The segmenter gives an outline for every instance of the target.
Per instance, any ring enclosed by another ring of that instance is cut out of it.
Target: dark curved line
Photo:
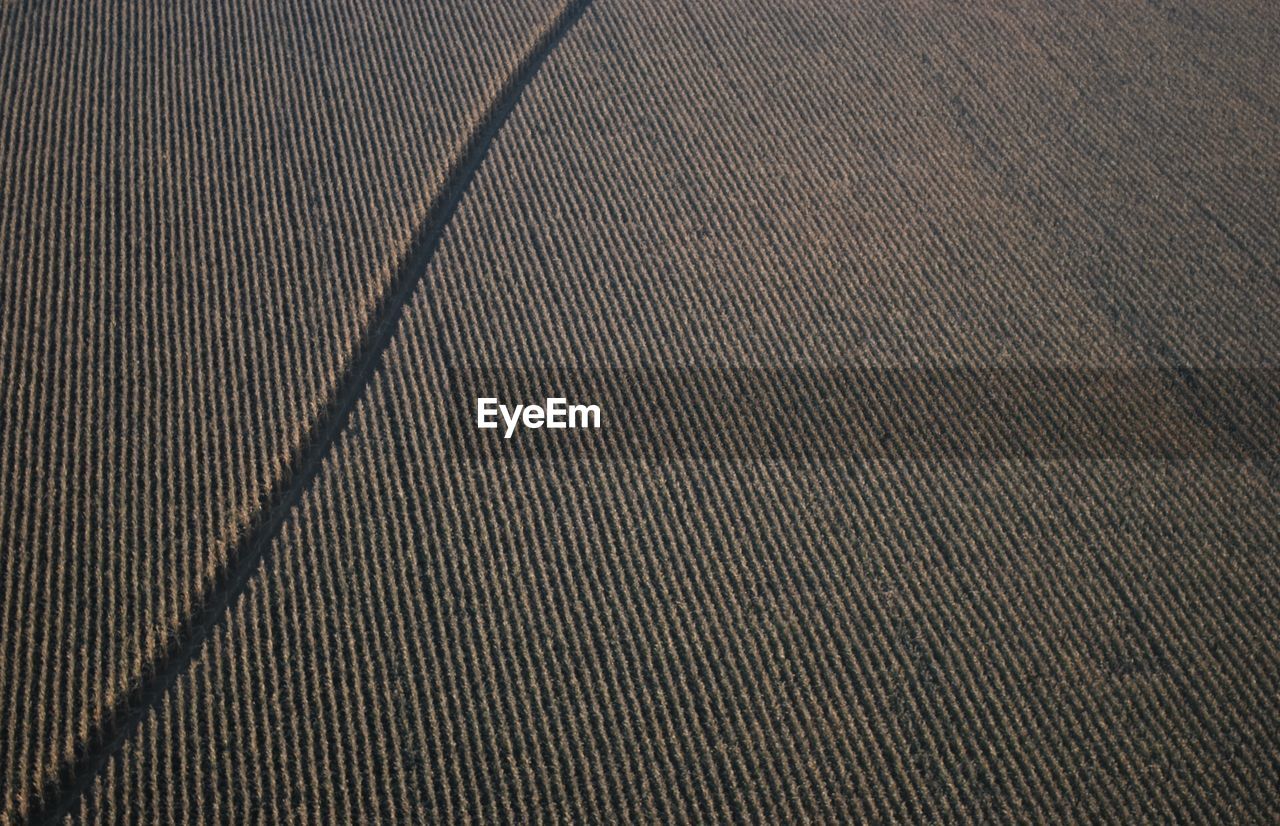
[[[505,81],[449,171],[445,185],[433,201],[426,218],[392,280],[357,349],[320,416],[308,430],[283,473],[273,485],[200,606],[181,626],[165,652],[146,664],[139,684],[116,703],[43,789],[26,823],[51,823],[65,816],[115,753],[132,737],[147,714],[160,704],[168,690],[191,663],[258,570],[263,557],[292,512],[312,484],[368,384],[377,372],[407,304],[427,270],[445,229],[493,141],[543,63],[590,4],[590,0],[568,2],[540,34]]]

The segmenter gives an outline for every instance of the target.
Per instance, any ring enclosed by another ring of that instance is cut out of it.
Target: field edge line
[[[448,224],[493,141],[544,62],[587,9],[592,0],[568,1],[534,38],[468,136],[393,277],[356,350],[317,419],[312,423],[284,470],[269,490],[196,610],[185,619],[163,653],[144,664],[136,686],[123,695],[44,784],[25,817],[18,811],[17,823],[54,823],[66,816],[113,756],[130,740],[150,711],[157,708],[177,679],[183,674],[256,574],[267,551],[318,474],[369,383],[376,374],[408,303],[424,276]]]

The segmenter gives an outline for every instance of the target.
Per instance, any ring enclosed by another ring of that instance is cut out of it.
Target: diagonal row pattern
[[[1280,747],[1279,489],[1259,461],[1192,459],[951,457],[849,460],[835,443],[814,445],[815,463],[633,454],[598,463],[528,457],[499,439],[477,457],[467,407],[450,393],[459,367],[907,364],[1280,365],[1271,213],[1280,172],[1268,108],[1276,87],[1250,71],[1267,42],[1241,24],[1248,2],[1217,5],[1212,28],[1186,24],[1185,4],[996,4],[612,0],[595,4],[534,80],[467,191],[372,383],[320,473],[228,620],[82,800],[76,820],[296,820],[834,821],[1275,820],[1280,814],[1274,757]],[[1225,401],[1239,388],[1171,386],[1170,433],[1201,431],[1274,447],[1275,421],[1263,417],[1242,430]]]

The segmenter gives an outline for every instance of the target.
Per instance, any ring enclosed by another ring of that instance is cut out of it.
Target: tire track
[[[434,255],[444,231],[494,139],[546,59],[590,5],[590,0],[576,0],[566,3],[537,36],[498,90],[450,167],[443,189],[437,194],[351,360],[320,415],[312,425],[283,472],[269,491],[198,609],[184,621],[165,652],[145,665],[137,685],[121,698],[75,750],[75,759],[65,762],[45,787],[25,823],[53,823],[64,817],[105,766],[109,758],[127,743],[149,711],[159,706],[171,686],[188,667],[257,572],[265,554],[293,510],[314,481],[369,382],[375,374],[402,318],[404,307],[415,292]]]

